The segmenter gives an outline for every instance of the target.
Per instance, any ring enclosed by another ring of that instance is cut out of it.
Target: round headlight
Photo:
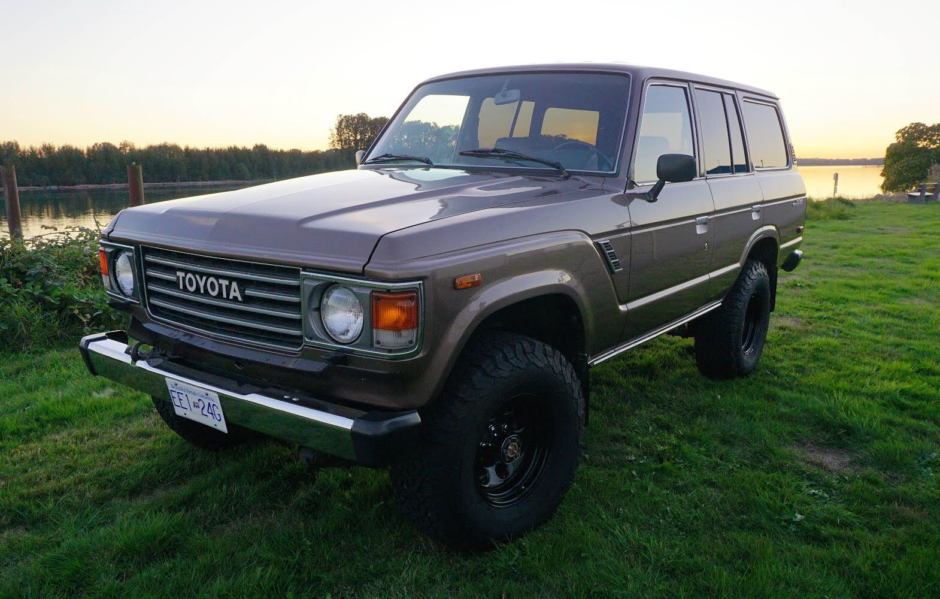
[[[335,285],[324,293],[321,303],[321,320],[324,327],[331,337],[338,342],[346,344],[355,341],[359,336],[363,328],[364,314],[362,304],[354,293],[347,287]]]
[[[132,296],[134,292],[134,270],[130,252],[122,252],[115,261],[114,266],[114,276],[118,287],[123,295],[128,296]]]

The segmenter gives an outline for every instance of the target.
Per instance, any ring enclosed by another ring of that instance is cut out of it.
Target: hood
[[[151,204],[122,211],[106,230],[110,238],[209,253],[225,257],[251,258],[283,262],[313,268],[361,273],[379,239],[387,233],[452,216],[572,190],[570,184],[560,179],[435,168],[386,168],[353,170],[321,174],[227,192]]]

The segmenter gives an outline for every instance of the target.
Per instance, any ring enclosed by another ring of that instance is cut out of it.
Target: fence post
[[[130,206],[133,207],[143,205],[145,201],[142,174],[142,166],[134,163],[127,166],[128,179],[128,183],[130,195]]]
[[[838,197],[838,185],[839,175],[836,171],[833,176],[834,184],[834,188],[833,197]]]
[[[23,237],[21,222],[21,214],[16,177],[15,168],[12,164],[0,167],[4,189],[5,205],[9,232],[11,239],[22,239]]]

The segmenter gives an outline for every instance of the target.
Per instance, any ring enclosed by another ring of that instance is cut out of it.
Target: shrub
[[[38,345],[49,345],[77,341],[77,337],[94,329],[113,328],[121,322],[121,316],[107,306],[107,296],[102,285],[97,258],[99,233],[92,229],[71,227],[64,230],[42,235],[23,241],[0,239],[0,334],[5,341],[1,350],[19,350]]]
[[[854,216],[855,203],[844,198],[838,197],[820,201],[809,199],[807,205],[807,220],[848,220]]]

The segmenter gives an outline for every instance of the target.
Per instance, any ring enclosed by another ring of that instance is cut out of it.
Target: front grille
[[[303,339],[303,325],[300,294],[300,268],[270,265],[197,255],[145,246],[142,250],[144,272],[143,279],[148,310],[155,319],[199,332],[231,340],[292,350],[300,349]]]

